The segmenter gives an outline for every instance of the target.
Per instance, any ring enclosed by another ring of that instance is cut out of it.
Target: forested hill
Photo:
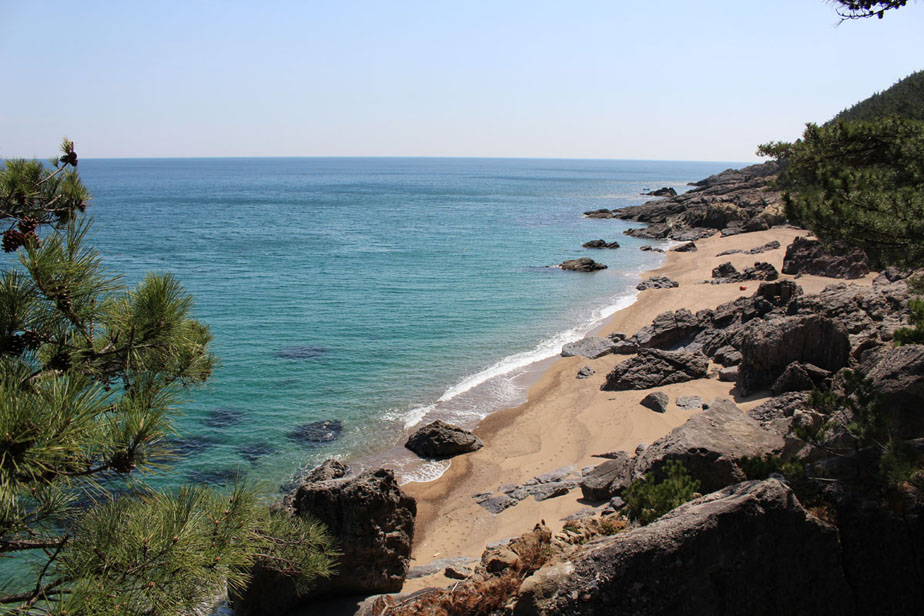
[[[902,117],[915,120],[924,121],[924,70],[913,73],[896,83],[885,91],[877,93],[845,110],[837,114],[831,121],[844,120],[848,121],[867,120],[875,119],[890,115],[898,115]]]

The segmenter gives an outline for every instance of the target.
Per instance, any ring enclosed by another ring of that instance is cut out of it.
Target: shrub
[[[626,504],[626,512],[630,520],[646,525],[678,506],[692,499],[699,488],[700,482],[690,477],[682,463],[676,460],[668,460],[663,468],[664,480],[657,481],[652,473],[647,474],[645,478],[637,480],[622,494]]]

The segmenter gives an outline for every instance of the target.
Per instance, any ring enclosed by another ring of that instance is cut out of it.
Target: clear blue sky
[[[924,3],[914,3],[881,19],[838,24],[833,7],[822,0],[618,1],[439,1],[244,1],[76,2],[2,0],[0,14],[0,157],[53,155],[62,135],[74,139],[83,157],[366,155],[576,157],[751,161],[757,143],[798,137],[806,121],[824,121],[836,112],[924,66]]]

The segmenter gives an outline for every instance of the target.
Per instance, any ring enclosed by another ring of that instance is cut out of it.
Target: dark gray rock
[[[656,223],[644,228],[634,228],[625,230],[624,234],[634,237],[644,239],[664,239],[668,237],[673,230],[671,226],[663,223]]]
[[[654,247],[650,245],[644,245],[639,248],[640,251],[653,252],[664,253],[664,250],[660,248]]]
[[[651,288],[655,289],[674,288],[679,286],[679,283],[666,277],[660,276],[652,276],[636,286],[637,290],[645,290]]]
[[[669,402],[669,397],[664,392],[652,392],[642,399],[640,403],[643,406],[657,412],[662,413],[666,412]]]
[[[894,266],[889,266],[878,275],[876,277],[873,281],[873,285],[883,285],[907,279],[915,272],[910,269],[901,268]]]
[[[638,352],[638,344],[630,340],[624,340],[614,343],[611,353],[619,355],[633,354]]]
[[[663,187],[647,193],[643,193],[643,196],[666,197],[673,197],[677,196],[677,192],[674,188],[670,187]]]
[[[478,504],[493,514],[497,514],[512,506],[516,505],[519,501],[519,500],[507,494],[502,494],[490,497],[486,499],[479,501]]]
[[[483,441],[470,432],[440,420],[436,420],[416,431],[405,443],[405,447],[422,457],[431,458],[446,458],[478,450],[483,447]]]
[[[311,483],[336,479],[346,476],[349,472],[349,467],[334,459],[328,459],[307,473],[303,479],[304,483]]]
[[[710,492],[745,479],[744,474],[735,461],[744,456],[762,456],[769,453],[777,453],[785,446],[782,438],[763,429],[757,422],[746,415],[729,400],[719,399],[710,402],[707,409],[690,417],[688,421],[653,443],[638,457],[634,470],[637,477],[650,472],[659,475],[665,463],[670,460],[679,460],[693,478],[699,480],[701,492]]]
[[[745,396],[773,384],[789,364],[796,362],[810,363],[833,372],[846,365],[849,358],[850,345],[846,330],[839,322],[817,315],[781,318],[769,321],[758,320],[747,324],[741,343],[742,360],[739,368],[738,389]]]
[[[323,595],[364,595],[400,591],[408,570],[416,513],[416,501],[401,491],[391,470],[379,469],[347,477],[303,483],[284,499],[284,509],[293,516],[308,515],[324,524],[337,542],[341,555],[337,560],[337,573],[328,580],[316,580],[310,589],[297,589],[291,578],[257,566],[248,585],[233,601],[235,615],[281,614],[312,597]]]
[[[287,435],[290,440],[310,445],[329,442],[336,440],[342,435],[343,425],[340,420],[324,420],[301,425],[290,431]]]
[[[807,409],[809,396],[807,392],[789,392],[773,397],[762,404],[747,412],[748,416],[756,420],[767,430],[772,422],[779,419],[791,417],[796,410]]]
[[[780,376],[771,387],[771,393],[776,396],[789,392],[807,391],[819,387],[825,380],[831,376],[830,372],[808,363],[794,362],[789,364]]]
[[[619,494],[630,485],[633,479],[633,473],[634,459],[629,457],[625,452],[616,452],[614,457],[599,465],[589,474],[583,478],[580,483],[583,498],[592,501],[601,501],[609,499]]]
[[[698,227],[693,227],[680,230],[676,230],[670,234],[669,238],[676,241],[691,242],[710,237],[716,234],[717,230],[712,228]]]
[[[607,219],[614,218],[613,214],[610,210],[606,209],[600,209],[592,211],[584,212],[584,216],[588,218],[594,218]]]
[[[850,279],[863,277],[871,271],[865,254],[859,249],[848,250],[844,249],[838,250],[838,254],[831,254],[825,251],[823,244],[817,240],[811,240],[806,237],[797,237],[786,249],[782,270],[786,274],[807,274],[837,278],[846,278]]]
[[[820,294],[795,298],[786,311],[791,314],[817,314],[832,318],[842,323],[856,344],[869,337],[882,341],[890,341],[895,330],[904,324],[903,315],[907,314],[907,303],[909,296],[907,284],[903,281],[872,287],[863,287],[851,284],[841,283],[828,286]]]
[[[588,241],[581,246],[585,248],[600,249],[615,249],[620,247],[619,243],[614,241],[612,242],[607,242],[601,239],[596,240]]]
[[[718,380],[724,382],[735,382],[738,380],[739,372],[739,366],[735,365],[736,366],[732,366],[722,367],[718,372]]]
[[[558,267],[563,270],[569,271],[590,272],[607,269],[606,265],[596,262],[592,259],[584,257],[577,259],[563,261]]]
[[[748,267],[739,272],[729,261],[713,269],[712,274],[713,278],[712,283],[715,284],[738,283],[756,280],[772,281],[778,278],[779,274],[775,267],[771,264],[766,262],[755,262],[754,266]]]
[[[655,616],[675,616],[679,614],[802,614],[839,615],[856,613],[853,593],[841,566],[837,533],[833,527],[808,514],[786,485],[772,479],[760,482],[745,482],[703,497],[679,507],[652,524],[588,543],[569,562],[545,566],[523,582],[514,612],[518,616],[609,616],[615,614]]]
[[[630,340],[636,343],[639,348],[650,348],[671,349],[689,343],[701,329],[699,321],[689,310],[682,309],[674,312],[664,312],[655,317],[651,324],[643,328],[633,335]]]
[[[538,502],[557,497],[566,495],[572,489],[578,486],[576,481],[558,482],[545,483],[530,487],[528,491],[534,498]]]
[[[883,398],[883,405],[899,435],[906,439],[924,436],[924,345],[913,344],[896,347],[887,346],[868,354],[859,368],[860,372],[873,381],[874,390]]]
[[[672,252],[696,252],[697,248],[694,242],[691,241],[671,249]]]
[[[683,351],[666,351],[655,349],[640,349],[637,355],[624,361],[608,374],[606,382],[601,389],[609,391],[647,389],[706,377],[708,360],[703,354]]]
[[[614,343],[610,339],[593,336],[588,336],[580,340],[565,344],[562,348],[561,355],[563,357],[578,356],[593,359],[612,353]]]
[[[581,379],[585,379],[595,374],[595,370],[588,366],[584,366],[577,372],[576,378]]]

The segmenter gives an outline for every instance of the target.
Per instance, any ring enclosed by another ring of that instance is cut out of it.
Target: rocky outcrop
[[[633,237],[643,239],[664,239],[668,237],[674,229],[669,225],[657,223],[643,228],[631,228],[624,231],[624,234]]]
[[[826,252],[822,242],[804,237],[797,237],[787,248],[784,258],[782,270],[784,274],[808,274],[828,277],[853,279],[863,277],[871,271],[865,254],[860,249],[848,250],[844,249],[838,250],[836,254]]]
[[[672,252],[679,252],[683,253],[688,252],[696,252],[698,249],[694,242],[690,241],[671,249]]]
[[[699,481],[701,492],[710,492],[746,479],[736,460],[746,456],[760,456],[781,451],[784,444],[781,437],[763,429],[759,423],[745,414],[729,400],[719,399],[710,402],[707,410],[693,416],[685,423],[650,445],[637,459],[634,470],[637,477],[651,472],[658,476],[666,462],[678,459],[693,478]]]
[[[699,321],[695,315],[688,310],[682,309],[677,311],[660,313],[651,323],[640,330],[629,339],[640,348],[654,348],[667,349],[688,344],[701,329]]]
[[[870,353],[864,360],[859,369],[865,377],[871,379],[875,390],[882,397],[883,405],[899,435],[905,438],[924,437],[924,345],[913,344],[896,347],[884,347]]]
[[[558,267],[563,270],[569,271],[590,272],[607,269],[606,265],[596,262],[592,259],[584,257],[584,258],[563,261]]]
[[[849,358],[850,344],[846,330],[842,324],[829,318],[815,315],[756,321],[748,325],[742,337],[740,348],[742,356],[737,384],[738,391],[746,395],[772,385],[792,362],[810,363],[825,370],[836,371],[847,364]]]
[[[894,283],[865,287],[843,283],[828,286],[820,294],[799,297],[789,309],[790,314],[817,314],[833,319],[841,323],[850,335],[852,347],[869,338],[875,341],[890,341],[895,330],[905,324],[904,317],[907,313],[908,289],[904,280]]]
[[[311,589],[298,589],[291,579],[269,570],[257,568],[249,585],[233,602],[235,614],[241,616],[281,614],[309,598],[324,595],[364,595],[399,591],[408,571],[417,503],[400,489],[391,470],[380,469],[355,475],[325,480],[304,482],[284,499],[283,508],[291,515],[299,516],[308,515],[324,524],[335,539],[342,554],[337,560],[337,573],[329,580],[317,580]]]
[[[475,451],[483,447],[483,442],[476,436],[468,431],[440,420],[436,420],[416,431],[406,442],[405,447],[422,457],[441,459]]]
[[[581,246],[585,248],[600,249],[615,249],[620,247],[619,243],[614,241],[612,242],[607,242],[601,239],[596,240],[588,241]]]
[[[595,359],[603,356],[612,353],[614,343],[611,339],[593,336],[588,336],[580,340],[565,344],[562,348],[561,355],[563,357],[577,356]]]
[[[791,362],[771,386],[771,393],[775,396],[789,392],[807,391],[820,387],[831,376],[831,372],[817,367],[809,363]]]
[[[709,360],[701,353],[681,351],[666,351],[655,349],[641,349],[636,356],[625,360],[607,375],[606,381],[601,389],[610,391],[647,389],[706,377]]]
[[[655,289],[674,288],[679,286],[678,282],[663,276],[654,276],[646,279],[635,287],[637,290],[642,291],[648,289]]]
[[[719,253],[715,256],[725,256],[735,254],[748,254],[752,255],[759,254],[773,250],[779,249],[781,245],[779,241],[774,240],[772,241],[757,247],[749,249],[737,249],[727,250]]]
[[[772,479],[742,483],[687,503],[647,526],[589,542],[568,563],[547,565],[523,583],[513,614],[521,616],[588,616],[620,614],[655,616],[675,616],[679,614],[856,614],[855,599],[840,562],[837,532],[828,524],[808,514],[786,485]],[[548,575],[552,566],[568,568],[563,575]],[[538,576],[542,584],[530,581]]]

